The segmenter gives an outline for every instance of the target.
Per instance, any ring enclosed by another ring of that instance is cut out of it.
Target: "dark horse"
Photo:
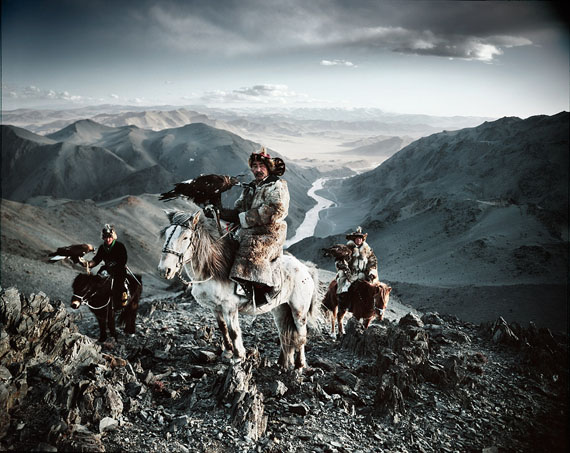
[[[350,287],[346,296],[342,298],[342,302],[339,304],[336,278],[331,282],[323,300],[323,304],[331,313],[332,334],[334,335],[335,331],[335,317],[338,322],[338,336],[344,335],[343,324],[343,319],[346,313],[350,311],[356,319],[362,319],[364,327],[367,329],[374,317],[381,321],[384,315],[384,311],[388,303],[389,298],[389,294],[392,288],[382,282],[372,283],[362,280],[355,281]]]
[[[72,308],[77,309],[83,304],[87,305],[95,315],[99,326],[100,332],[99,341],[105,341],[107,337],[107,325],[112,336],[116,339],[118,338],[117,332],[115,326],[115,310],[112,299],[112,278],[95,275],[79,274],[75,279],[72,285],[73,291],[73,295],[71,301]],[[121,308],[118,323],[125,326],[125,332],[128,334],[135,334],[135,321],[139,303],[140,296],[142,292],[142,279],[140,275],[133,276],[128,274],[128,284],[130,292],[130,296],[125,307]]]

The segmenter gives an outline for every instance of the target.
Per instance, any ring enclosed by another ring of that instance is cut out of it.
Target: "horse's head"
[[[73,294],[71,300],[71,307],[74,309],[78,309],[83,302],[88,303],[92,296],[98,292],[107,281],[107,278],[100,277],[100,276],[84,274],[79,274],[75,279],[72,285]]]
[[[374,285],[377,289],[376,293],[374,297],[374,309],[379,320],[382,320],[384,316],[384,312],[388,304],[389,299],[389,295],[392,289],[391,287],[384,283],[379,282]]]
[[[201,212],[199,209],[193,215],[187,212],[175,211],[168,211],[166,212],[170,222],[161,232],[161,236],[165,238],[160,261],[158,267],[159,275],[167,280],[173,278],[181,269],[183,265],[191,259],[195,245],[197,233],[197,227]]]

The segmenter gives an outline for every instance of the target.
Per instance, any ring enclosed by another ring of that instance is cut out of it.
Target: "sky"
[[[570,110],[569,41],[568,25],[555,3],[538,1],[488,2],[343,0],[160,0],[2,0],[2,109],[31,108],[68,108],[102,104],[149,106],[179,106],[202,105],[211,107],[279,109],[284,108],[377,108],[386,112],[489,117],[547,115]]]

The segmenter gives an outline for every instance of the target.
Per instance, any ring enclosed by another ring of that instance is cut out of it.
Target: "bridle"
[[[96,289],[94,289],[89,291],[84,295],[82,296],[74,293],[72,296],[72,300],[79,300],[81,306],[82,305],[87,305],[90,309],[94,310],[98,310],[102,309],[106,307],[110,304],[112,297],[112,291],[110,294],[106,304],[102,305],[104,306],[96,307],[92,306],[89,302],[92,296],[96,294],[97,293]],[[106,280],[109,278],[108,276]]]
[[[172,254],[178,257],[178,269],[175,275],[179,277],[182,282],[189,287],[193,284],[206,282],[213,278],[211,274],[207,279],[198,281],[193,279],[186,267],[186,263],[190,262],[192,269],[192,273],[195,274],[191,258],[185,261],[185,255],[190,250],[192,256],[194,245],[195,235],[189,240],[186,248],[182,253],[170,247],[170,243],[177,228],[174,228],[165,242],[162,251],[162,253]],[[193,228],[184,223],[171,223],[170,226],[179,227],[186,229],[193,230]],[[182,275],[182,270],[184,268],[186,274],[190,280],[186,280]]]

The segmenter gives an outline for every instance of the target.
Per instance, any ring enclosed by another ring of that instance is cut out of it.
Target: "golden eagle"
[[[349,246],[342,244],[337,244],[330,247],[322,249],[323,253],[323,256],[328,257],[333,257],[336,261],[341,260],[349,261],[352,254],[352,250]]]
[[[240,184],[239,180],[235,177],[224,175],[211,174],[207,175],[202,175],[194,179],[176,184],[173,189],[160,195],[159,200],[164,201],[169,201],[181,196],[188,197],[197,204],[205,205],[212,204],[220,209],[221,205],[221,194],[236,185]]]
[[[51,262],[56,262],[68,258],[74,263],[77,264],[84,255],[90,252],[94,252],[94,247],[90,244],[76,244],[58,248],[56,251],[49,254]]]

